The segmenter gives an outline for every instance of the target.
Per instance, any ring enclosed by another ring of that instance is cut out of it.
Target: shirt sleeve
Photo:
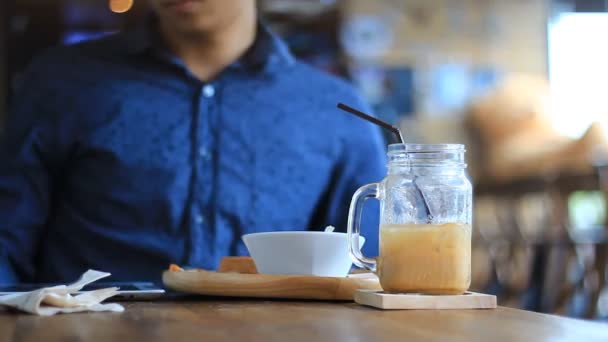
[[[49,212],[51,197],[53,160],[52,153],[56,148],[54,139],[56,123],[42,105],[46,96],[49,95],[40,84],[39,72],[34,68],[30,68],[17,90],[0,138],[0,283],[8,284],[20,281],[31,281],[35,274],[35,259],[38,246]]]
[[[358,188],[369,183],[379,182],[386,176],[386,148],[384,139],[378,127],[361,119],[352,116],[347,118],[349,124],[346,132],[341,141],[341,153],[333,173],[331,183],[326,195],[326,204],[321,218],[317,220],[316,229],[322,228],[326,225],[334,225],[337,231],[346,231],[350,204],[353,195]],[[366,239],[362,251],[366,256],[373,257],[378,255],[379,217],[379,203],[375,200],[370,200],[365,203],[362,216],[361,233]],[[371,113],[371,109],[361,99],[351,104],[367,113]],[[350,115],[337,109],[335,115]]]

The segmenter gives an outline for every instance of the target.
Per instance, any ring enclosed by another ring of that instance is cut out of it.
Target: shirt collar
[[[271,73],[277,72],[283,67],[287,67],[291,66],[295,63],[295,59],[285,42],[270,30],[267,24],[258,21],[256,38],[251,48],[237,61],[229,67],[238,69],[242,68],[252,71],[265,71]],[[166,56],[168,52],[162,43],[157,27],[157,18],[150,16],[132,31],[127,36],[127,52],[132,55],[141,55],[149,53],[155,53]]]

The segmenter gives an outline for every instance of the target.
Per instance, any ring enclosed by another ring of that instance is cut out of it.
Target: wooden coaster
[[[472,292],[467,292],[461,295],[435,295],[413,294],[389,294],[372,290],[359,290],[355,292],[354,299],[356,303],[374,307],[381,309],[408,309],[412,310],[429,309],[493,309],[497,307],[496,296]]]

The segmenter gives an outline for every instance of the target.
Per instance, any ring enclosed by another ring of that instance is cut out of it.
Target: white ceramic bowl
[[[347,233],[302,231],[283,231],[281,232],[270,232],[246,234],[242,238],[254,262],[259,273],[274,274],[309,275],[331,277],[345,277],[353,264],[348,251]],[[361,247],[366,240],[360,235]]]

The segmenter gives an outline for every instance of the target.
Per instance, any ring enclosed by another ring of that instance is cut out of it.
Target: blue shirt
[[[0,145],[0,283],[72,281],[88,268],[111,272],[114,281],[158,280],[170,262],[214,269],[224,255],[247,255],[241,234],[266,231],[321,229],[329,223],[344,231],[351,196],[360,185],[382,179],[385,173],[385,149],[379,131],[368,123],[336,109],[338,100],[366,110],[364,104],[348,84],[295,60],[282,41],[260,25],[255,43],[247,53],[208,84],[193,76],[180,60],[165,50],[153,30],[145,28],[74,46],[56,48],[34,60],[17,91]],[[377,253],[377,207],[372,207],[365,214],[369,222],[365,229],[367,253]]]

